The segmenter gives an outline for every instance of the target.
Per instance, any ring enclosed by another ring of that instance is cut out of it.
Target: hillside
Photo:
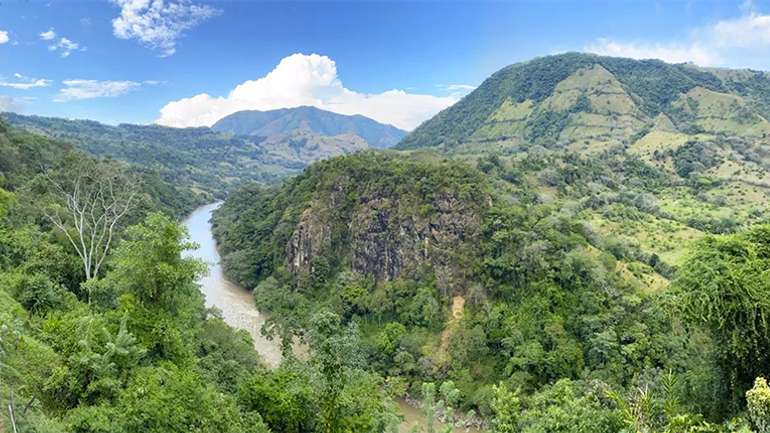
[[[3,117],[12,125],[68,142],[98,157],[109,157],[136,164],[159,171],[164,178],[179,184],[190,185],[200,191],[220,195],[245,181],[269,183],[298,172],[312,161],[363,150],[373,146],[385,146],[393,144],[403,136],[400,130],[374,122],[361,116],[343,116],[317,110],[293,109],[262,113],[268,116],[277,115],[260,130],[250,130],[263,135],[238,135],[239,129],[221,133],[236,120],[252,112],[236,113],[235,118],[226,118],[216,129],[204,128],[172,128],[153,125],[138,125],[124,124],[113,126],[86,120],[74,120],[4,113]],[[373,144],[369,143],[363,136],[370,138]]]
[[[522,146],[537,144],[550,148],[566,148],[576,151],[601,151],[613,146],[633,146],[645,136],[667,134],[680,143],[695,138],[704,142],[723,135],[740,137],[754,144],[766,142],[770,128],[770,75],[763,72],[745,70],[740,71],[699,68],[688,64],[668,64],[658,60],[635,60],[574,53],[539,58],[509,66],[495,73],[462,100],[423,124],[403,140],[401,148],[439,147],[445,150],[470,151],[481,149],[514,150]]]
[[[539,201],[561,207],[582,203],[576,216],[595,232],[621,240],[661,259],[667,266],[676,267],[686,258],[686,248],[707,234],[730,232],[764,220],[770,193],[770,156],[766,150],[770,139],[770,74],[745,70],[707,69],[684,64],[674,65],[655,60],[642,61],[572,53],[540,58],[509,66],[495,73],[470,95],[420,126],[398,146],[403,149],[431,149],[460,158],[526,185]],[[644,174],[632,183],[622,179],[629,168]],[[489,164],[492,157],[500,167]]]
[[[274,333],[302,335],[318,311],[332,311],[361,330],[369,364],[403,393],[419,394],[422,382],[449,383],[459,390],[460,407],[498,418],[505,409],[511,431],[623,431],[641,427],[618,414],[626,410],[648,411],[647,431],[723,431],[718,424],[745,408],[743,397],[757,375],[770,373],[760,342],[770,341],[770,331],[753,321],[770,289],[752,275],[765,271],[770,180],[767,176],[765,74],[746,71],[706,70],[684,65],[572,54],[538,59],[501,70],[455,106],[440,113],[409,135],[394,151],[366,152],[310,165],[301,175],[277,187],[251,185],[234,192],[213,216],[228,275],[254,290],[259,309],[272,312]],[[564,430],[552,426],[574,424],[580,427]]]
[[[227,116],[221,119],[212,126],[214,130],[238,135],[270,137],[279,134],[289,134],[296,130],[300,130],[323,136],[356,135],[365,141],[372,148],[385,148],[394,146],[405,136],[406,132],[390,125],[381,124],[369,118],[359,115],[350,116],[335,113],[308,106],[303,107],[265,111],[241,111]]]
[[[11,127],[0,119],[0,188],[13,192],[24,187],[33,179],[38,178],[46,170],[61,170],[83,158],[88,159],[83,153],[75,149],[69,144]],[[197,194],[187,186],[174,184],[162,179],[156,171],[150,168],[123,164],[117,164],[115,170],[124,170],[135,179],[142,194],[140,208],[162,210],[175,217],[181,217],[211,198]]]
[[[437,276],[445,292],[465,285],[462,276],[455,271],[460,265],[455,256],[465,249],[474,248],[473,241],[479,236],[479,221],[488,203],[483,192],[486,185],[479,173],[462,164],[450,162],[437,163],[374,153],[363,153],[316,164],[283,186],[265,189],[256,185],[236,191],[215,216],[215,232],[222,246],[224,264],[239,281],[250,288],[279,268],[284,268],[296,276],[298,282],[318,278],[323,271],[333,275],[343,269],[372,276],[376,281],[388,281],[418,273],[426,263],[441,269]]]
[[[462,391],[464,406],[482,411],[490,384],[514,370],[508,380],[532,392],[560,377],[593,377],[619,384],[627,384],[627,374],[641,374],[653,364],[682,368],[663,360],[677,332],[659,316],[653,317],[658,296],[674,272],[666,262],[621,237],[594,231],[584,217],[602,206],[615,211],[619,221],[640,213],[633,203],[643,199],[643,191],[664,185],[669,179],[639,162],[618,160],[618,167],[579,158],[570,160],[552,177],[552,192],[571,197],[583,194],[592,182],[602,182],[617,193],[572,203],[565,199],[543,203],[537,181],[527,180],[528,172],[561,165],[547,155],[519,162],[495,158],[464,162],[429,153],[362,153],[313,164],[300,176],[281,186],[266,188],[255,185],[235,191],[215,213],[214,224],[228,274],[253,289],[259,308],[271,312],[276,332],[293,333],[310,326],[314,312],[327,309],[360,325],[371,364],[383,374],[394,375],[414,391],[422,380],[451,380]],[[609,372],[608,359],[591,359],[600,332],[611,327],[612,353],[628,362],[627,373]],[[643,361],[624,354],[623,334],[632,330],[635,322],[649,324],[639,335],[652,358]],[[638,186],[620,194],[617,185]]]

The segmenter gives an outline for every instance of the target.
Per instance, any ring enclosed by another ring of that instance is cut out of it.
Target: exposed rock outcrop
[[[340,181],[334,184],[329,194],[320,194],[324,198],[316,198],[302,213],[286,248],[286,266],[295,275],[306,275],[314,272],[317,259],[323,257],[325,262],[330,258],[350,266],[354,272],[370,276],[379,282],[397,279],[401,276],[428,270],[433,271],[438,287],[446,292],[462,292],[465,275],[461,260],[465,253],[474,248],[479,235],[483,201],[461,198],[459,191],[446,190],[428,197],[417,197],[387,190],[387,188],[368,190],[363,186]],[[352,203],[343,202],[353,196]]]

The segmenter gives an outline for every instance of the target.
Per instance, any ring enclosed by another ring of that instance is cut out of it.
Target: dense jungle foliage
[[[331,311],[359,330],[366,363],[385,379],[386,389],[396,397],[422,397],[424,383],[446,384],[457,392],[448,418],[459,420],[482,417],[495,432],[658,432],[762,431],[754,422],[745,397],[757,378],[770,375],[770,365],[762,348],[768,335],[763,308],[770,290],[765,281],[768,226],[760,213],[719,225],[703,225],[699,220],[666,211],[657,200],[673,191],[703,198],[720,186],[698,178],[704,167],[695,167],[696,173],[667,172],[619,150],[592,157],[537,149],[509,156],[492,154],[459,161],[432,154],[359,154],[318,163],[280,187],[247,186],[231,195],[215,215],[215,234],[220,241],[228,274],[253,289],[259,308],[272,312],[272,333],[303,336],[321,311]],[[459,286],[441,283],[444,263],[425,261],[391,279],[354,271],[361,250],[380,244],[386,250],[405,246],[399,239],[424,220],[434,231],[462,229],[462,225],[443,227],[432,195],[454,190],[478,214],[480,232],[452,256],[452,266],[462,266],[466,272]],[[703,234],[688,244],[694,254],[686,255],[683,247],[651,249],[622,235],[622,230],[603,231],[600,224],[641,225],[653,235],[657,224],[652,218]],[[292,265],[292,246],[299,234],[316,230],[303,238],[311,243],[330,238],[329,249],[307,246],[311,271],[303,272]],[[374,226],[374,245],[357,229],[362,218],[399,222]],[[699,153],[683,152],[672,158],[697,162]],[[306,210],[322,219],[316,224],[305,223]]]
[[[228,276],[253,291],[258,308],[271,314],[263,332],[282,341],[284,361],[274,369],[262,362],[248,333],[228,327],[216,310],[206,309],[197,284],[205,265],[182,254],[192,246],[177,220],[206,197],[191,190],[221,187],[222,164],[197,161],[212,170],[174,176],[162,166],[171,153],[156,155],[161,164],[139,167],[108,158],[96,159],[53,139],[0,125],[0,431],[96,433],[146,432],[377,433],[404,431],[399,407],[416,406],[424,423],[415,432],[574,433],[770,433],[770,360],[768,356],[770,301],[770,186],[765,109],[769,87],[763,73],[708,70],[683,65],[569,54],[538,59],[501,70],[466,99],[424,124],[404,141],[404,148],[436,147],[431,150],[369,151],[320,161],[280,184],[249,183],[232,192],[214,215],[214,231]],[[111,136],[93,146],[153,150],[140,143],[144,134],[166,134],[154,125]],[[186,130],[184,143],[220,161],[235,156],[219,148],[210,131]],[[599,133],[590,137],[577,130],[597,126]]]
[[[142,181],[141,176],[130,177],[137,170],[111,161],[96,161],[63,144],[0,124],[2,183],[0,190],[0,403],[0,430],[24,432],[146,432],[391,431],[399,422],[391,399],[386,395],[380,378],[364,366],[356,329],[329,312],[317,316],[305,339],[313,355],[303,360],[288,359],[277,369],[268,371],[255,350],[249,334],[228,327],[215,311],[206,310],[196,281],[205,269],[204,263],[181,256],[191,246],[184,230],[172,217],[188,211],[194,203],[167,202],[165,184],[140,182],[140,199],[119,226],[104,269],[89,280],[85,278],[82,263],[66,236],[46,218],[59,205],[58,186],[65,188],[62,179],[81,179],[84,167],[124,173],[131,180]],[[114,179],[93,176],[80,186],[79,200],[86,200],[93,181]],[[75,221],[64,220],[69,235],[77,239]],[[97,205],[85,217],[100,214]]]

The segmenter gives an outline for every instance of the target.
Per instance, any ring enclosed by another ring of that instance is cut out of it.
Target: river
[[[212,213],[221,203],[213,203],[199,208],[192,212],[183,222],[189,233],[190,239],[198,245],[198,249],[186,252],[186,255],[203,260],[208,266],[209,273],[199,281],[207,307],[215,307],[221,311],[224,321],[234,328],[246,330],[253,338],[256,350],[270,367],[276,367],[281,362],[281,348],[278,340],[270,340],[261,334],[261,329],[267,317],[257,310],[251,293],[226,278],[220,263],[220,258],[212,232],[210,220]]]
[[[213,235],[210,221],[212,213],[221,203],[213,203],[197,208],[183,222],[190,236],[190,240],[199,245],[198,249],[185,252],[185,256],[201,259],[208,265],[208,274],[201,278],[199,282],[207,307],[215,307],[221,311],[224,321],[234,328],[246,330],[252,336],[256,350],[270,367],[276,367],[281,362],[281,350],[279,340],[269,340],[260,333],[267,316],[257,310],[251,293],[226,278],[220,263],[220,258]],[[399,406],[405,419],[399,429],[401,433],[410,432],[413,426],[424,425],[424,417],[421,411],[409,405],[404,400],[398,400]],[[453,432],[458,433],[469,431],[478,432],[474,429],[454,428]],[[443,425],[437,422],[437,427]]]

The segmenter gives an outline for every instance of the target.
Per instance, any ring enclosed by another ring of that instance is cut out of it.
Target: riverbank
[[[234,328],[245,330],[251,335],[256,350],[271,368],[279,365],[281,361],[281,349],[279,341],[269,339],[262,335],[261,330],[268,316],[257,310],[250,292],[227,279],[222,268],[216,242],[213,237],[210,221],[211,214],[222,202],[217,202],[200,207],[191,213],[183,222],[187,229],[191,240],[198,245],[198,249],[186,252],[186,256],[193,257],[203,260],[208,266],[208,274],[199,281],[201,290],[205,297],[206,306],[217,308],[222,314],[224,321]]]
[[[206,306],[216,308],[221,311],[224,321],[234,328],[245,330],[252,336],[255,349],[271,368],[278,367],[282,359],[280,341],[268,339],[261,334],[261,328],[269,316],[257,310],[251,292],[227,279],[222,268],[216,242],[213,236],[210,220],[212,212],[222,203],[218,202],[199,207],[183,220],[192,241],[199,245],[196,250],[187,251],[185,255],[203,260],[208,266],[209,272],[198,282],[205,297]],[[403,398],[397,402],[404,419],[399,428],[399,433],[409,433],[416,427],[425,427],[425,419],[422,410],[410,404]],[[452,433],[480,433],[478,429],[467,429],[463,427],[453,427]],[[436,426],[439,431],[445,424],[437,422]]]

